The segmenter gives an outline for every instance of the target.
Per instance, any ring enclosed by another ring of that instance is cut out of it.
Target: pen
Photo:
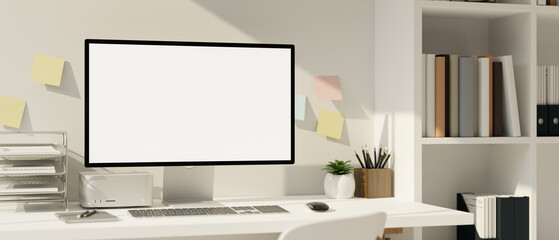
[[[86,218],[98,212],[96,211],[98,210],[93,210],[91,211],[87,210],[87,211],[81,214],[77,215],[77,218]]]
[[[362,168],[366,168],[365,167],[363,164],[356,151],[354,151],[355,154]]]

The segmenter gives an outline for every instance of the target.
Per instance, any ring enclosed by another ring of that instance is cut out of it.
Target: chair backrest
[[[356,240],[373,240],[382,239],[383,235],[386,218],[386,213],[382,212],[374,212],[374,213],[347,218],[349,217],[321,221],[304,224],[290,228],[281,233],[278,240],[330,240],[343,240],[347,239]]]

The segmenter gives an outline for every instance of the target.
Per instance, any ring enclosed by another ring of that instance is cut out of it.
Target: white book
[[[554,70],[553,66],[548,66],[548,78],[550,82],[550,104],[555,104],[556,100],[556,91],[555,93],[556,83],[554,78],[555,72],[555,68]]]
[[[423,98],[422,101],[422,135],[423,137],[427,137],[427,125],[426,106],[427,102],[426,83],[426,73],[427,75],[426,66],[427,56],[426,54],[422,54],[422,85],[421,83],[422,89]]]
[[[547,84],[546,71],[546,67],[544,66],[538,66],[538,104],[541,105],[546,105],[547,99]]]
[[[542,71],[542,66],[538,66],[537,68],[538,78],[538,97],[537,104],[540,105],[542,104],[542,100],[543,94],[542,90],[543,86],[542,87],[543,82]]]
[[[426,57],[426,90],[425,88],[426,94],[426,113],[424,113],[426,117],[427,128],[426,135],[428,137],[435,137],[435,54],[427,54]]]
[[[552,84],[549,78],[549,68],[546,66],[542,66],[543,70],[544,68],[544,73],[547,85],[546,88],[546,94],[547,98],[546,100],[548,104],[551,104],[552,92],[552,88],[551,84]]]
[[[490,215],[491,209],[490,200],[488,196],[485,196],[484,199],[485,208],[484,206],[485,214],[485,238],[489,238],[491,235],[491,218],[490,220],[491,213]]]
[[[502,62],[503,70],[503,85],[504,89],[503,93],[504,99],[504,123],[503,128],[505,136],[517,137],[521,136],[520,124],[517,98],[515,81],[513,60],[511,55],[506,55],[508,56],[494,57],[494,62]]]
[[[553,68],[550,66],[546,66],[547,70],[547,74],[546,75],[548,87],[547,88],[547,95],[548,99],[547,100],[549,104],[554,104],[555,102],[555,81],[554,81],[552,76],[553,74]]]
[[[537,69],[538,77],[538,100],[536,100],[537,104],[540,105],[541,105],[542,95],[542,67],[540,66],[538,66],[538,71]]]
[[[553,105],[555,105],[559,104],[559,66],[552,66],[553,70],[553,76],[554,94],[553,99],[554,97]]]
[[[550,104],[557,104],[557,89],[558,85],[557,78],[557,69],[554,67],[556,66],[549,66],[551,73],[550,77],[552,82],[553,82],[553,90],[552,88],[553,94],[553,102]]]
[[[490,231],[491,234],[490,235],[491,238],[496,238],[497,228],[496,230],[497,222],[496,224],[497,217],[496,210],[496,196],[492,195],[494,196],[489,196],[490,204],[490,222],[491,226]]]
[[[462,193],[462,196],[465,202],[467,208],[469,212],[475,215],[476,211],[476,200],[477,194],[473,193]]]
[[[473,68],[473,73],[474,95],[474,102],[473,104],[474,108],[473,112],[474,114],[473,118],[474,124],[474,136],[479,136],[478,115],[479,115],[478,104],[479,100],[478,93],[478,87],[479,83],[478,76],[478,56],[474,55],[472,55],[473,62],[474,70]]]
[[[477,232],[480,237],[485,238],[485,228],[486,230],[485,223],[485,200],[484,202],[485,197],[483,196],[477,196],[476,199],[476,208],[475,223],[475,227]]]
[[[552,66],[548,66],[548,76],[549,80],[551,83],[551,103],[549,104],[556,104],[556,86],[557,82],[555,80],[555,68]]]
[[[478,124],[479,130],[478,132],[480,137],[489,137],[489,128],[490,110],[489,106],[490,102],[490,67],[489,65],[490,63],[488,58],[478,58],[478,98]]]

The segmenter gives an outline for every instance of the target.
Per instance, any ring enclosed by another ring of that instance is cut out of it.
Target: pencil
[[[371,168],[375,168],[375,166],[371,159],[368,149],[366,149],[367,158],[371,166]]]
[[[392,153],[393,152],[389,153],[384,162],[382,166],[380,167],[383,168],[384,168],[388,161],[388,160],[390,157]]]
[[[376,151],[376,147],[374,147],[374,154],[373,152],[374,160],[374,164],[373,168],[376,168],[377,164],[378,166]]]
[[[355,154],[362,168],[366,168],[365,167],[363,164],[356,151],[354,151]]]
[[[382,148],[383,150],[382,145],[380,145],[378,153],[378,161],[381,162],[381,156],[382,150]]]
[[[365,150],[364,152],[364,148],[362,145],[362,149],[363,159],[365,163],[366,168],[369,168],[369,165],[367,160],[366,159]]]

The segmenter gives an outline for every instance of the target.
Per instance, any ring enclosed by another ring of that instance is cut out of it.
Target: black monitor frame
[[[85,154],[84,159],[85,167],[147,167],[170,166],[202,166],[231,165],[263,165],[294,164],[295,160],[295,76],[295,46],[292,44],[275,44],[253,43],[237,43],[215,42],[190,42],[168,41],[136,40],[91,39],[85,39],[84,45],[85,55],[84,63],[85,97]],[[193,46],[216,47],[260,48],[273,48],[290,49],[291,53],[291,148],[290,159],[282,160],[272,160],[268,161],[264,160],[258,161],[251,160],[243,161],[199,161],[177,162],[144,162],[122,163],[91,163],[89,160],[89,44],[112,44],[135,45],[156,45],[179,46]]]

